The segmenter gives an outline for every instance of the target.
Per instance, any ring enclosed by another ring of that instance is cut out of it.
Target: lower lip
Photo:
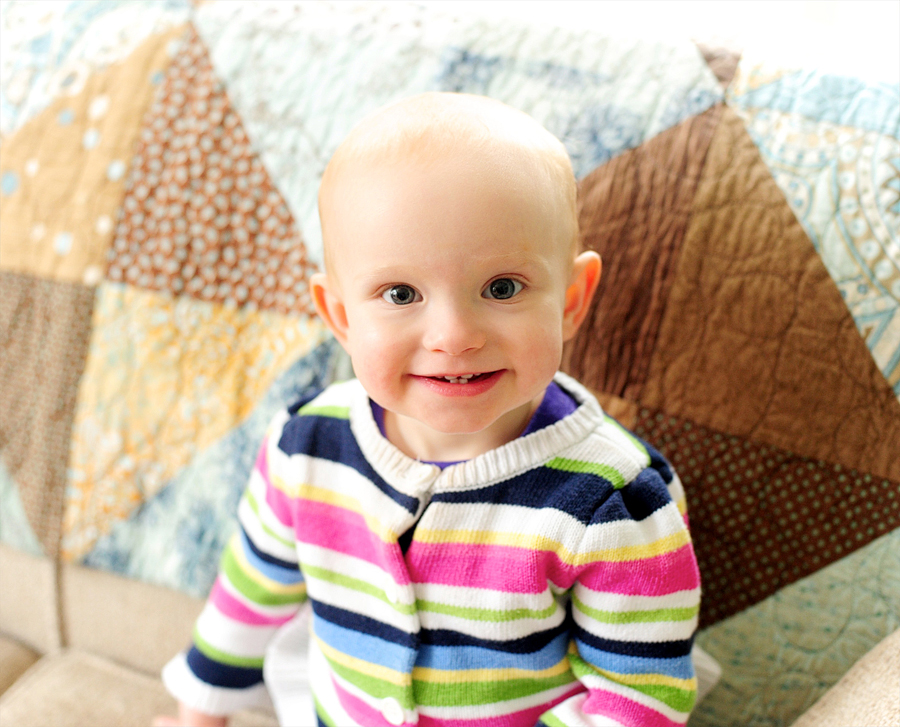
[[[478,380],[465,384],[455,384],[445,380],[413,375],[413,379],[440,395],[450,397],[467,397],[476,396],[492,389],[499,381],[504,371],[498,370]]]

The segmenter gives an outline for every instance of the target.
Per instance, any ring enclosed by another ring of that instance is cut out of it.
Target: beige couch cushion
[[[56,573],[54,563],[48,559],[33,556],[0,543],[0,632],[7,634],[42,653],[53,651],[61,647],[56,596]]]
[[[190,644],[193,625],[203,605],[203,601],[173,590],[148,584],[105,572],[76,566],[63,566],[62,577],[63,623],[69,646],[99,654],[157,677],[165,663]]]
[[[39,654],[17,641],[4,636],[0,635],[0,694],[4,693],[30,666],[40,658]]]
[[[857,662],[849,672],[802,716],[791,727],[895,727],[900,724],[900,630],[897,630]]]
[[[66,650],[43,658],[19,679],[0,699],[0,725],[23,727],[148,727],[153,717],[159,714],[175,714],[176,705],[159,680],[91,654],[75,650]],[[276,727],[275,715],[259,712],[242,712],[231,720],[232,727]]]

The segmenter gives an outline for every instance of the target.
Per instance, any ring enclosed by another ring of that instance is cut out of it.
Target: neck
[[[534,400],[506,413],[485,429],[477,432],[467,433],[448,433],[433,429],[415,419],[385,410],[384,415],[385,432],[388,440],[409,457],[423,461],[440,462],[456,462],[470,459],[503,445],[515,439],[524,431],[543,398],[543,394]]]

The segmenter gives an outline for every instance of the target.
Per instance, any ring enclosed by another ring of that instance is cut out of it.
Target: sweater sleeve
[[[281,504],[286,500],[276,484],[280,479],[274,470],[281,455],[278,445],[280,427],[273,424],[262,445],[238,509],[239,528],[223,551],[217,577],[207,601],[196,623],[191,648],[170,661],[163,670],[163,679],[169,691],[187,706],[212,715],[228,715],[240,709],[265,703],[267,698],[263,683],[262,670],[265,650],[278,628],[293,618],[306,598],[306,587],[299,570],[289,511]]]
[[[672,727],[685,724],[696,700],[696,682],[691,655],[693,637],[697,626],[700,594],[699,572],[688,530],[682,489],[676,475],[667,467],[646,467],[635,480],[616,491],[598,508],[586,530],[577,556],[581,564],[571,595],[572,630],[568,657],[572,671],[587,690],[568,699],[544,714],[538,724],[547,727],[574,725],[596,727]]]

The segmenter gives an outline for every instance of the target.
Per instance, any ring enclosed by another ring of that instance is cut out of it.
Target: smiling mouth
[[[466,384],[478,382],[491,376],[498,372],[492,371],[483,373],[473,374],[447,375],[439,376],[431,376],[425,377],[433,380],[438,381],[464,385]]]

